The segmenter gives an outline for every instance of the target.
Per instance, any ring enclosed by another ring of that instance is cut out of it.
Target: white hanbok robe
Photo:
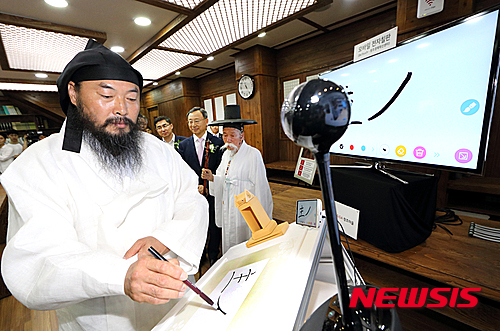
[[[268,215],[272,219],[273,204],[271,191],[267,179],[265,166],[260,151],[243,142],[237,153],[231,158],[229,149],[225,151],[220,164],[216,171],[213,184],[210,185],[210,192],[215,198],[216,226],[222,227],[222,250],[224,254],[229,248],[235,245],[246,241],[251,238],[252,233],[245,220],[236,206],[235,207],[234,196],[244,192],[245,188],[257,197]],[[226,176],[225,174],[230,160],[231,160]]]
[[[2,260],[2,274],[7,287],[18,300],[30,309],[45,310],[57,309],[60,330],[151,330],[177,300],[172,300],[166,305],[139,304],[124,294],[124,281],[128,268],[138,258],[123,259],[125,252],[140,238],[154,236],[171,250],[165,257],[179,259],[181,267],[189,274],[196,274],[208,229],[208,207],[206,199],[197,192],[197,177],[176,151],[152,135],[144,133],[144,165],[139,175],[134,178],[126,177],[120,182],[103,170],[86,143],[82,144],[81,153],[62,151],[63,133],[58,133],[38,142],[23,152],[0,178],[9,198],[9,218],[7,243]]]

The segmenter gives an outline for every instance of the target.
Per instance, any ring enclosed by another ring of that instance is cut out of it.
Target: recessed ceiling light
[[[120,46],[114,46],[110,48],[110,50],[117,53],[121,53],[124,52],[124,48]]]
[[[145,17],[138,17],[134,19],[134,22],[138,25],[143,26],[147,26],[151,24],[151,20]]]
[[[152,85],[157,86],[158,84],[158,82],[153,82]]]
[[[214,56],[210,56],[206,59],[209,61],[213,61],[214,60]]]
[[[45,73],[37,73],[34,75],[38,78],[46,78],[49,76]]]
[[[258,34],[258,37],[261,38],[266,36],[266,32],[262,32]]]
[[[176,76],[177,74],[177,76],[181,74],[181,72],[180,71],[176,71],[175,74]]]
[[[60,8],[63,8],[68,6],[68,2],[65,0],[44,0],[46,3],[52,6]]]

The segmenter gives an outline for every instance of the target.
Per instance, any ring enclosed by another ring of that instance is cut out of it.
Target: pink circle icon
[[[420,146],[419,146],[414,149],[413,154],[417,159],[421,159],[425,157],[426,155],[426,149],[424,147]]]
[[[466,149],[461,149],[457,151],[456,150],[455,157],[456,161],[460,163],[468,163],[472,158],[472,153],[470,150]]]

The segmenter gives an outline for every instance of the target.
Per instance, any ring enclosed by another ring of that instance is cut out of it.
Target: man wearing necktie
[[[201,179],[201,168],[209,169],[215,172],[220,163],[222,154],[219,148],[224,144],[223,140],[218,138],[207,131],[208,119],[207,113],[203,108],[197,107],[193,107],[187,114],[188,126],[193,135],[179,143],[179,152],[185,161],[196,173],[199,178],[198,191],[205,196],[209,204],[209,232],[207,252],[211,266],[216,261],[218,257],[221,238],[221,229],[215,225],[215,204],[214,197],[209,194],[209,181]]]

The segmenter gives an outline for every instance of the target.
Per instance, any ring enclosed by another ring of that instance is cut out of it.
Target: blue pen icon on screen
[[[475,114],[479,109],[479,103],[477,100],[473,99],[469,99],[462,103],[460,110],[463,115],[465,115],[469,116]]]

